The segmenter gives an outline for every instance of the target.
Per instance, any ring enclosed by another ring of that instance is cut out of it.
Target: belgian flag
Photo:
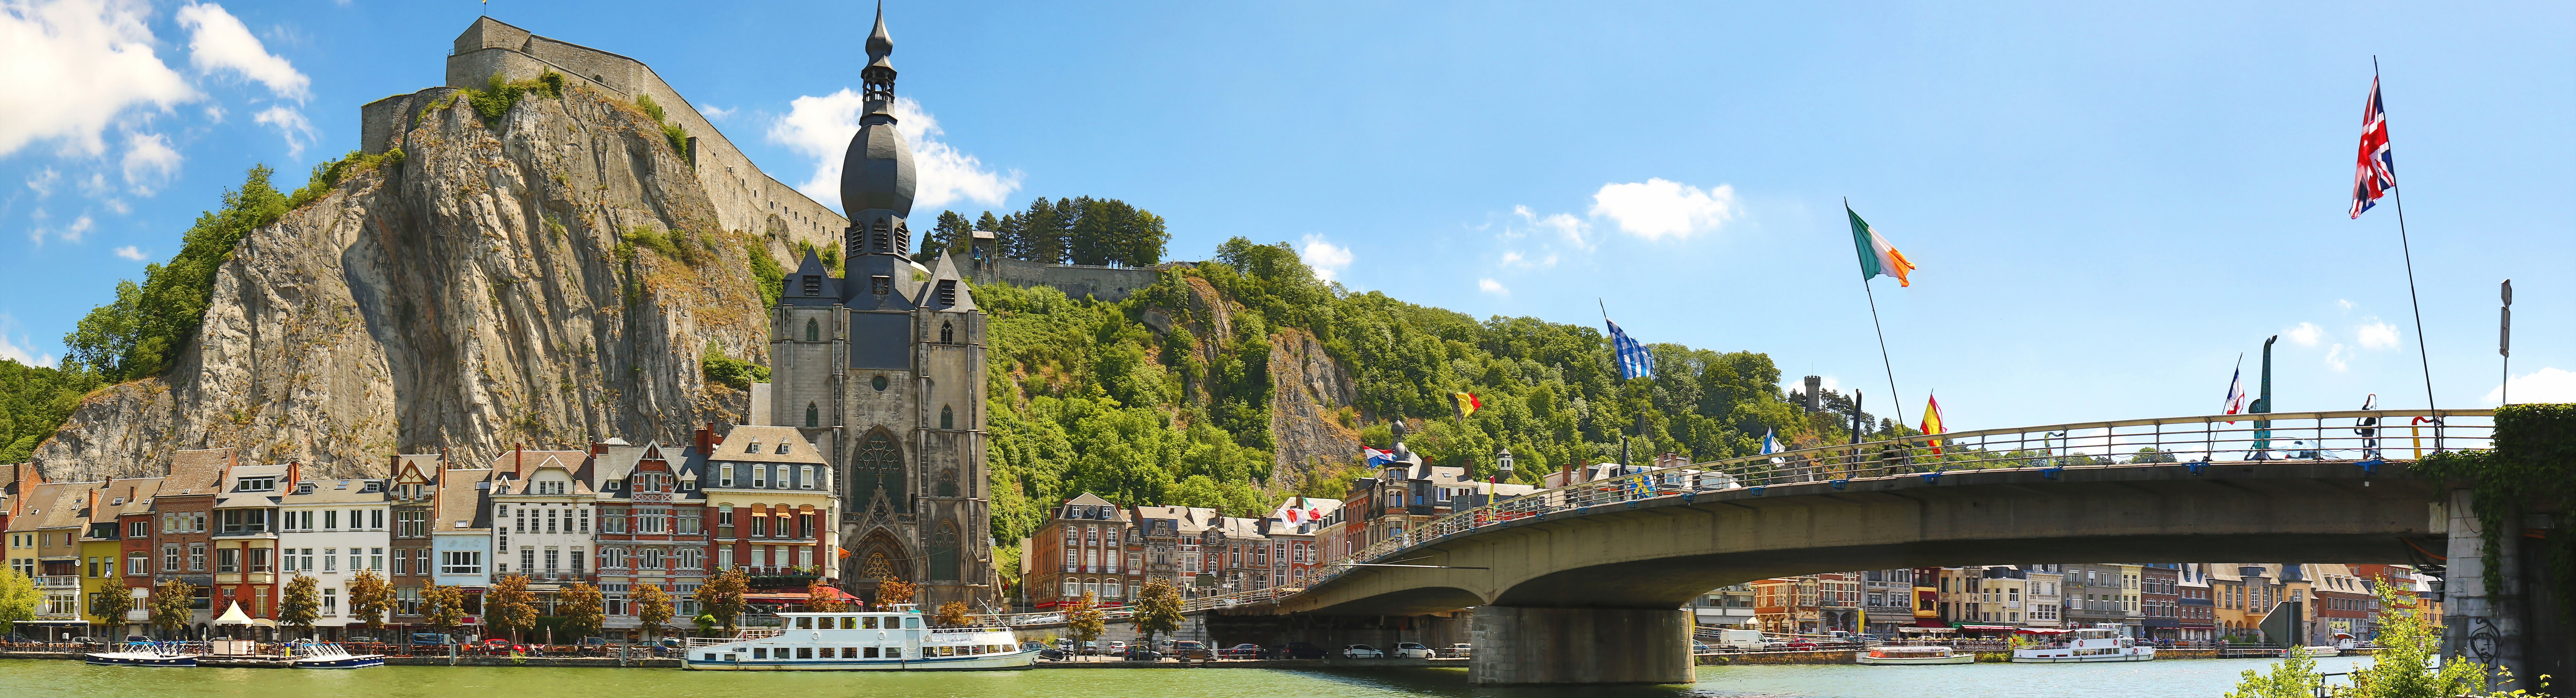
[[[1456,392],[1451,395],[1454,410],[1461,421],[1481,408],[1481,403],[1473,393],[1467,392]]]

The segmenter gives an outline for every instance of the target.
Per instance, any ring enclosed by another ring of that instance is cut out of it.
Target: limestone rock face
[[[202,329],[165,377],[131,382],[93,394],[33,456],[50,480],[161,475],[176,449],[245,447],[244,462],[302,461],[328,477],[384,476],[392,453],[445,449],[457,460],[476,463],[511,447],[580,448],[593,438],[679,441],[692,422],[738,419],[748,409],[742,393],[705,382],[699,361],[706,350],[766,363],[767,324],[747,254],[787,256],[786,225],[773,217],[763,231],[721,231],[707,193],[649,116],[613,97],[575,87],[559,99],[530,95],[494,124],[485,124],[452,88],[425,90],[399,141],[405,160],[346,178],[333,193],[248,236],[221,269]]]
[[[1272,334],[1269,371],[1274,385],[1270,426],[1275,443],[1274,470],[1284,485],[1295,488],[1320,471],[1328,471],[1356,460],[1361,444],[1358,431],[1344,423],[1358,424],[1357,389],[1347,370],[1329,356],[1321,343],[1304,330],[1291,328]]]

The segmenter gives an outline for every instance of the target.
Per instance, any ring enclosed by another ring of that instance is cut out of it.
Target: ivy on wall
[[[2467,482],[2473,494],[2472,508],[2480,523],[2487,594],[2497,596],[2500,538],[2507,532],[2521,534],[2522,513],[2534,507],[2554,510],[2554,524],[2537,543],[2544,547],[2566,621],[2576,622],[2576,541],[2569,534],[2570,512],[2576,512],[2576,404],[2526,404],[2501,406],[2495,413],[2493,449],[2434,453],[2423,458],[2417,470],[2431,478]]]

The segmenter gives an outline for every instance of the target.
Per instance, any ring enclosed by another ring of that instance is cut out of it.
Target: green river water
[[[1326,671],[1242,669],[1045,669],[1009,672],[945,673],[730,673],[651,669],[387,667],[340,671],[322,670],[98,667],[62,660],[0,660],[0,697],[139,698],[367,696],[371,698],[449,698],[466,696],[648,698],[751,696],[762,698],[883,696],[913,698],[1099,698],[1133,696],[1160,698],[1352,698],[1390,696],[1780,697],[1971,696],[2043,696],[2051,698],[2158,696],[2215,698],[2234,684],[2240,671],[2269,667],[2267,660],[2167,660],[2142,663],[2070,665],[1988,664],[1914,667],[1830,666],[1701,667],[1695,686],[1527,689],[1481,689],[1467,686],[1463,668]],[[2319,659],[2319,672],[2341,672],[2368,658]]]

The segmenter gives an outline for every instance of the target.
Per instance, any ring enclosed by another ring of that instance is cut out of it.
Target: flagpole
[[[2421,318],[2420,303],[2411,262],[2411,246],[2406,229],[2402,203],[2403,197],[2402,188],[2392,186],[2394,202],[2399,220],[2401,233],[2401,249],[2404,255],[2409,284],[2410,300],[2413,309],[2419,344],[2419,356],[2427,389],[2428,409],[2434,411],[2437,421],[2439,416],[2429,371],[2429,357]],[[2378,61],[2374,54],[2373,61],[2375,91],[2380,81]],[[2383,94],[2379,96],[2382,120],[2386,119]],[[2436,452],[2441,450],[2438,428]]]
[[[1878,339],[1882,352],[1883,367],[1886,371],[1891,388],[1891,402],[1896,412],[1897,422],[1900,426],[1905,420],[1902,411],[1902,400],[1892,375],[1892,363],[1889,359],[1884,340],[1884,333],[1875,308],[1874,293],[1865,277],[1862,284],[1868,297],[1873,319],[1873,325],[1877,332]]]

